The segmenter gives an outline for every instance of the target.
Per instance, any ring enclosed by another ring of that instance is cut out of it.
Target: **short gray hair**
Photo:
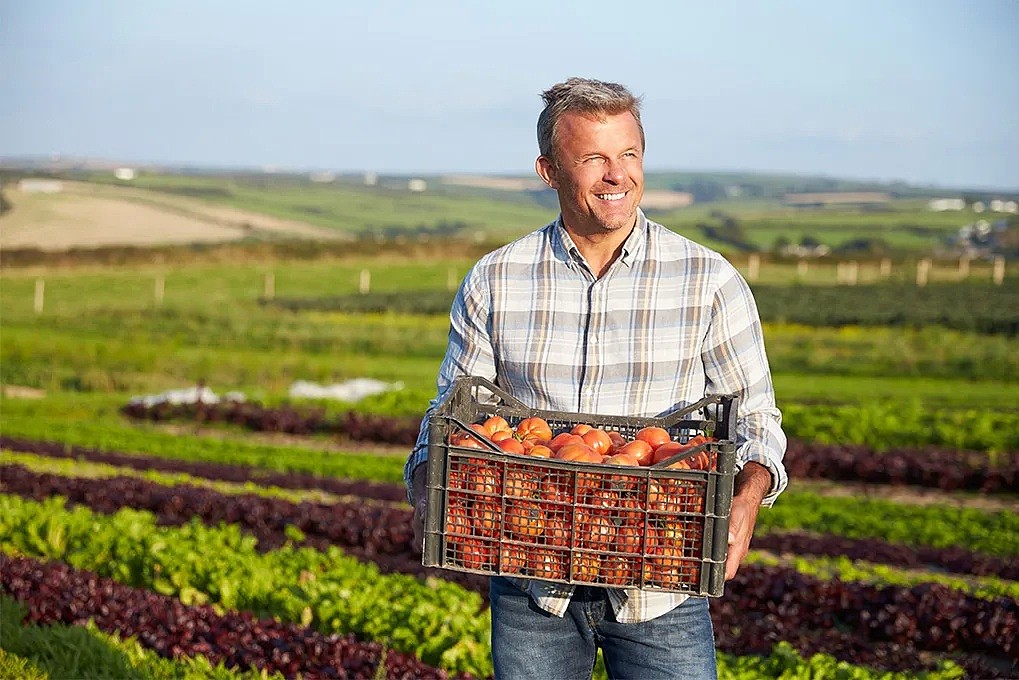
[[[560,120],[565,113],[570,112],[599,117],[630,112],[637,122],[640,131],[642,148],[645,142],[643,126],[640,115],[641,98],[635,96],[626,88],[619,84],[584,78],[573,77],[550,88],[542,93],[545,106],[538,118],[537,133],[540,154],[555,162],[555,144],[558,125]]]

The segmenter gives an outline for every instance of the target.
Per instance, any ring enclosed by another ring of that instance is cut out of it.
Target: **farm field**
[[[0,245],[5,248],[37,247],[53,251],[110,244],[147,246],[170,243],[225,242],[258,236],[294,238],[299,237],[323,239],[334,235],[329,231],[297,220],[285,220],[258,213],[181,197],[168,198],[157,193],[121,187],[111,187],[93,183],[70,181],[62,183],[62,190],[56,194],[36,193],[7,189],[7,198],[14,206],[1,224]]]
[[[284,255],[245,243],[192,252],[182,248],[132,254],[119,263],[99,264],[87,254],[3,268],[0,301],[0,677],[416,677],[489,677],[486,585],[478,575],[424,568],[411,549],[410,514],[401,483],[404,458],[432,393],[449,326],[443,311],[474,256],[470,246],[425,251],[392,242],[364,252]],[[752,286],[759,299],[777,392],[789,436],[790,489],[760,517],[749,561],[712,606],[721,678],[1006,678],[1019,676],[1019,310],[1019,278],[1011,267],[1001,285],[992,285],[988,268],[960,281],[951,267],[919,292],[910,272],[855,286],[836,286],[831,269],[814,268],[803,282],[794,263],[765,262]],[[211,179],[154,178],[163,195],[296,220],[295,205],[328,207],[320,188],[296,188],[284,197],[214,192]],[[291,398],[293,382],[339,383],[359,377],[400,384],[402,388],[348,403]],[[509,213],[533,226],[541,208],[457,188],[441,198],[497,224]],[[149,408],[129,404],[132,398],[201,385],[218,394],[242,392],[245,402]],[[431,214],[462,219],[442,202],[415,204],[410,196],[391,218],[410,229]],[[306,224],[330,229],[321,214]],[[746,272],[745,255],[732,260]]]
[[[408,177],[375,177],[369,185],[363,176],[341,176],[323,184],[301,176],[268,174],[194,175],[143,173],[130,182],[120,181],[105,173],[70,174],[64,194],[10,194],[13,205],[0,241],[6,247],[38,246],[52,250],[70,246],[97,247],[106,243],[146,245],[206,241],[269,240],[290,237],[348,240],[352,237],[449,236],[498,242],[507,241],[555,218],[557,209],[553,192],[535,189],[531,178],[507,178],[491,187],[457,183],[456,178],[424,177],[426,191],[408,191]],[[879,207],[790,208],[781,204],[782,191],[772,186],[764,197],[723,200],[680,208],[657,208],[650,197],[645,206],[649,216],[675,231],[722,251],[731,246],[704,232],[703,225],[719,225],[724,217],[737,221],[749,246],[768,251],[780,240],[798,244],[805,236],[834,250],[859,241],[873,241],[897,256],[934,249],[964,225],[1008,216],[962,210],[933,212],[912,191]],[[131,210],[148,210],[147,219],[189,221],[187,230],[149,227],[132,217]],[[70,201],[90,201],[76,208],[97,228],[66,228]],[[661,192],[672,187],[668,174],[648,174],[648,189]]]

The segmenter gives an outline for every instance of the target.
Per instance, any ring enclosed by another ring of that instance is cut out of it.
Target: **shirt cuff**
[[[769,491],[763,498],[761,503],[762,507],[771,507],[777,498],[787,486],[788,482],[787,474],[783,464],[757,446],[749,445],[737,452],[736,469],[737,473],[742,470],[746,463],[755,462],[765,467],[771,475],[771,486]]]

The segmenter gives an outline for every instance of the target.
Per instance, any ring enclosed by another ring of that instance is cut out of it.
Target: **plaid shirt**
[[[404,471],[409,494],[413,470],[427,460],[427,418],[458,376],[473,375],[488,378],[532,408],[610,415],[655,416],[694,403],[707,394],[734,394],[740,396],[737,418],[737,468],[752,460],[767,467],[773,484],[763,503],[770,506],[788,482],[782,462],[786,441],[775,400],[757,308],[747,283],[722,256],[653,222],[639,212],[636,226],[623,245],[622,253],[601,278],[595,277],[559,220],[482,257],[464,279],[452,306],[448,349],[438,373],[438,396],[431,403]],[[618,622],[648,621],[669,611],[686,599],[687,595],[630,589],[609,589],[609,596]],[[565,613],[574,586],[516,577],[512,581],[531,596],[541,608],[559,617]]]

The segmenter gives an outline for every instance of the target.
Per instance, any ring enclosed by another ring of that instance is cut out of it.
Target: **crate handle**
[[[481,387],[491,392],[500,399],[507,405],[519,408],[528,408],[526,404],[510,394],[489,380],[479,376],[464,376],[456,379],[457,382],[462,381],[476,388]]]
[[[714,436],[718,439],[734,439],[736,435],[736,415],[739,396],[731,394],[709,395],[690,405],[661,414],[655,417],[665,420],[665,427],[681,426],[698,428],[709,436]],[[699,420],[685,420],[684,416],[698,411],[709,405],[717,405],[719,412],[713,419]]]
[[[451,416],[445,416],[448,420],[457,425],[463,430],[469,433],[469,435],[477,439],[482,443],[487,446],[493,451],[499,453],[505,453],[505,451],[499,447],[491,440],[487,437],[476,432],[458,418]]]
[[[669,426],[684,419],[684,416],[691,413],[699,410],[708,405],[714,404],[718,404],[724,407],[728,405],[726,402],[730,402],[735,398],[731,395],[709,395],[692,404],[665,412],[656,417],[665,419]],[[698,423],[702,427],[707,423],[713,423],[715,421],[705,420]]]

